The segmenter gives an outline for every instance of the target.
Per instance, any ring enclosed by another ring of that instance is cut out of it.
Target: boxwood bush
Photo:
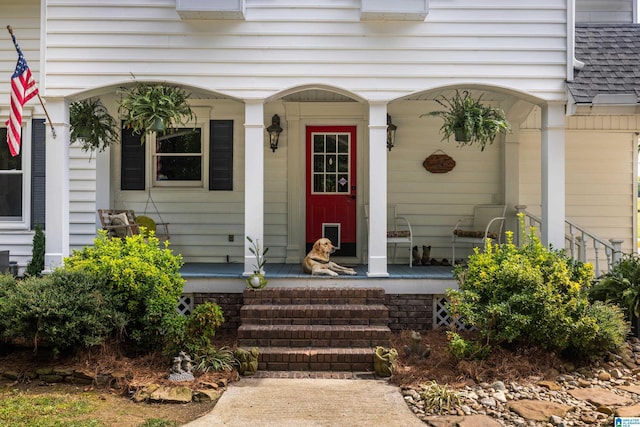
[[[616,350],[623,343],[629,328],[617,306],[601,304],[594,306],[590,305],[586,292],[593,278],[593,267],[589,264],[578,262],[566,256],[563,251],[551,250],[543,246],[532,230],[521,247],[514,245],[512,233],[507,233],[507,242],[499,245],[488,241],[483,252],[476,248],[469,258],[467,266],[457,265],[454,273],[459,282],[459,290],[449,290],[448,295],[450,312],[455,316],[459,316],[465,324],[476,327],[482,339],[492,345],[534,345],[569,356],[577,358],[596,357],[608,351]]]
[[[94,274],[104,280],[108,292],[114,299],[116,309],[125,315],[126,323],[125,330],[127,339],[136,351],[160,350],[165,346],[167,337],[175,336],[174,328],[184,328],[184,323],[176,309],[179,298],[183,290],[184,280],[178,271],[183,264],[182,257],[173,253],[166,244],[162,247],[152,232],[147,238],[141,235],[129,236],[124,239],[110,239],[104,231],[100,230],[93,246],[74,251],[71,257],[65,259],[64,268],[71,271],[82,271]]]
[[[114,302],[108,293],[104,293],[105,281],[90,273],[79,271],[74,272],[59,269],[44,277],[29,277],[23,280],[10,280],[5,276],[0,279],[0,332],[6,341],[21,341],[32,344],[36,352],[40,346],[52,350],[54,355],[70,351],[82,347],[88,347],[102,343],[124,324],[124,318],[116,309]]]

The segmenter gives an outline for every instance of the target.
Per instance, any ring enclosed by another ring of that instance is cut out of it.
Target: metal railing
[[[612,265],[619,261],[622,255],[621,249],[623,240],[613,239],[605,240],[588,231],[584,228],[565,218],[565,249],[571,258],[584,262],[588,262],[593,264],[596,277],[609,271]],[[531,213],[526,211],[527,205],[519,205],[515,207],[517,212],[523,214],[525,218],[525,227],[534,227],[538,233],[543,222],[541,218]],[[517,227],[517,243],[521,244],[523,240],[522,231]]]

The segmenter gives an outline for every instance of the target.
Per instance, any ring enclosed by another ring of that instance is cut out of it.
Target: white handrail
[[[571,257],[582,262],[591,262],[594,266],[594,272],[597,277],[609,271],[614,263],[618,262],[622,255],[622,240],[614,239],[604,240],[575,223],[565,218],[565,223],[567,227],[567,234],[565,234],[566,250]],[[539,230],[543,219],[525,210],[527,205],[517,205],[515,207],[518,213],[522,213],[528,221],[528,227],[535,227]],[[518,228],[516,244],[521,244],[523,240],[521,233],[520,226]],[[601,262],[605,261],[602,256],[606,257],[605,267],[601,269]],[[603,250],[604,254],[600,254]]]

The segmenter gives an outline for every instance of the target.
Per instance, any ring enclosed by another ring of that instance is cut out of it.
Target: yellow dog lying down
[[[330,261],[330,254],[334,252],[335,248],[328,238],[321,238],[315,242],[311,250],[303,260],[302,267],[304,272],[314,275],[323,275],[337,276],[341,273],[351,275],[357,275],[356,271],[351,268],[345,267]]]

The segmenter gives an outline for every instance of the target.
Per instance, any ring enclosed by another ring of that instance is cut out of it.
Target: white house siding
[[[460,217],[471,215],[474,204],[504,203],[503,194],[502,143],[498,142],[487,146],[483,152],[477,146],[460,148],[455,141],[442,141],[439,130],[443,120],[437,117],[419,117],[423,113],[440,110],[440,106],[433,102],[415,101],[405,101],[392,104],[389,110],[398,129],[396,135],[396,147],[388,154],[388,203],[398,207],[399,212],[410,220],[414,234],[414,244],[431,246],[431,255],[435,258],[451,258],[451,232]],[[446,153],[455,160],[456,166],[451,172],[435,174],[426,171],[422,164],[429,155]],[[459,255],[463,255],[466,251],[460,248]]]
[[[4,0],[0,2],[0,8],[3,24],[2,28],[4,42],[0,44],[0,75],[4,81],[0,86],[0,126],[4,126],[4,122],[9,118],[10,89],[9,80],[15,69],[17,58],[17,54],[5,25],[11,25],[36,81],[40,84],[40,0],[11,1]],[[10,257],[12,261],[16,261],[21,267],[25,266],[32,256],[33,231],[28,230],[28,225],[23,229],[16,230],[12,224],[4,225],[0,222],[0,250],[10,250]],[[32,99],[25,107],[23,117],[25,123],[33,117],[42,118],[42,111],[37,99]],[[23,141],[29,141],[31,137],[29,131],[32,127],[28,126],[23,130]],[[30,170],[30,159],[25,158],[25,171]],[[6,140],[0,142],[6,145]],[[29,212],[25,212],[28,219]],[[25,191],[29,191],[28,187]]]
[[[179,83],[239,98],[266,98],[286,89],[308,85],[325,85],[348,91],[367,100],[392,100],[414,93],[449,85],[474,83],[507,88],[548,101],[565,99],[566,15],[564,2],[542,0],[533,5],[507,0],[458,0],[454,1],[432,0],[426,22],[361,22],[359,0],[335,0],[330,2],[246,0],[245,21],[183,21],[175,11],[175,0],[104,1],[91,3],[67,0],[53,0],[46,2],[47,96],[66,96],[130,81],[131,73],[139,80],[158,80]],[[389,107],[399,128],[397,148],[389,154],[389,201],[408,213],[422,244],[432,245],[437,256],[449,256],[449,232],[458,216],[469,213],[472,204],[501,202],[500,144],[488,148],[483,153],[440,143],[437,120],[418,118],[421,110],[406,102],[393,102]],[[164,221],[170,223],[173,247],[191,261],[222,261],[242,257],[244,194],[244,111],[242,103],[211,101],[211,118],[233,118],[235,125],[234,170],[234,190],[230,192],[153,189],[152,196]],[[265,124],[274,112],[281,114],[285,130],[282,145],[276,153],[265,149],[265,238],[275,262],[285,255],[288,222],[301,219],[287,217],[292,199],[287,186],[289,162],[285,111],[267,103],[265,107]],[[90,163],[72,151],[71,245],[86,243],[90,233],[91,183],[96,177]],[[144,213],[148,193],[119,191],[119,148],[111,150],[112,190],[110,207],[127,207]],[[425,172],[420,162],[440,147],[459,163],[454,171],[438,176]],[[147,213],[156,218],[153,206],[147,206]],[[366,139],[359,152],[366,157]],[[227,242],[230,234],[234,236],[234,243]],[[362,179],[359,188],[367,188]]]
[[[635,251],[635,240],[629,237],[635,236],[636,198],[634,183],[636,179],[637,137],[635,133],[640,127],[640,120],[633,116],[575,116],[567,118],[566,143],[566,218],[604,239],[623,239],[622,250],[627,253]],[[531,128],[523,131],[520,138],[520,203],[526,205],[531,212],[540,214],[540,135],[538,130]],[[527,125],[536,121],[535,113]]]
[[[576,0],[576,22],[584,22],[629,23],[633,22],[633,2],[638,0]]]

